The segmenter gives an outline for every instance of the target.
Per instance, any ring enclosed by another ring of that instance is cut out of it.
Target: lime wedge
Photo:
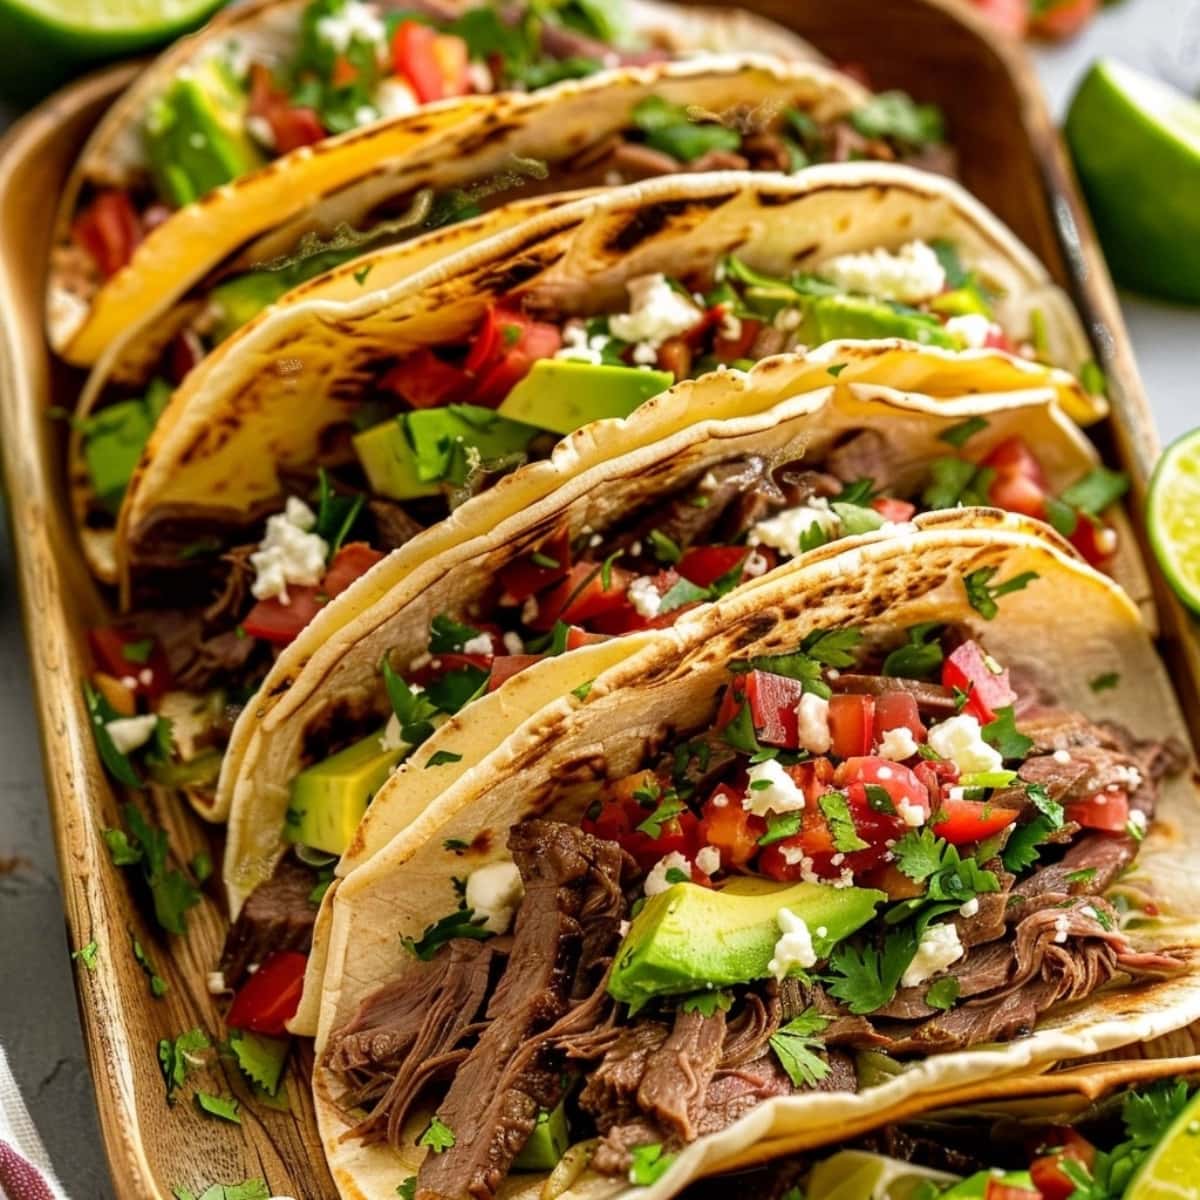
[[[1166,84],[1108,59],[1095,63],[1075,93],[1064,130],[1103,246],[1116,280],[1131,287],[1168,298],[1191,302],[1200,301],[1200,114],[1200,103]]]
[[[1182,601],[1195,611],[1200,612],[1200,428],[1176,440],[1164,453],[1154,472],[1149,489],[1146,518],[1149,537],[1163,572]]]
[[[200,25],[226,0],[0,0],[0,91],[22,101],[44,93],[74,73],[82,65],[154,48]]]
[[[1124,1193],[1124,1200],[1178,1200],[1196,1195],[1197,1183],[1200,1179],[1200,1092],[1184,1109],[1142,1165]]]

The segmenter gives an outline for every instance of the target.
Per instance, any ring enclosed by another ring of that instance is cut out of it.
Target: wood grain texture
[[[156,1041],[199,1025],[217,1037],[223,1028],[204,983],[224,937],[225,915],[212,897],[192,911],[188,938],[162,939],[142,921],[126,876],[112,867],[100,835],[116,822],[118,802],[96,759],[79,689],[86,668],[81,631],[105,611],[73,541],[63,503],[62,426],[46,416],[49,405],[72,406],[81,376],[51,364],[41,329],[44,269],[55,197],[84,134],[112,95],[130,79],[130,68],[117,68],[83,82],[44,106],[9,134],[0,153],[0,412],[4,433],[3,458],[67,916],[74,946],[97,940],[102,952],[97,972],[78,971],[80,1003],[114,1189],[123,1198],[169,1197],[171,1189],[263,1176],[275,1193],[310,1200],[334,1195],[317,1147],[304,1063],[291,1064],[288,1086],[290,1114],[254,1106],[231,1067],[204,1075],[205,1090],[237,1094],[244,1102],[241,1129],[203,1117],[185,1099],[169,1109],[156,1057]],[[1099,431],[1103,448],[1131,472],[1138,503],[1158,450],[1157,438],[1107,273],[1028,62],[950,0],[889,0],[884,20],[877,0],[749,0],[745,6],[797,28],[837,62],[863,63],[877,88],[900,87],[943,106],[960,152],[964,181],[1030,245],[1077,300],[1112,386],[1113,418]],[[1179,607],[1158,580],[1164,641],[1187,712],[1197,722],[1200,650]],[[180,859],[187,860],[212,834],[182,805],[154,793],[141,801],[168,830]],[[131,931],[145,944],[171,988],[163,999],[153,1000],[130,952]]]

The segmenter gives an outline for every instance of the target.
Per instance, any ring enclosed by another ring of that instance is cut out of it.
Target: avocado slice
[[[151,170],[161,196],[175,207],[183,207],[217,187],[252,171],[265,161],[244,129],[246,96],[216,60],[210,60],[184,74],[177,75],[167,91],[150,104],[143,132]]]
[[[861,296],[838,295],[806,297],[801,339],[811,346],[838,339],[873,339],[897,337],[920,343],[955,349],[959,344],[936,319],[918,311],[894,307],[887,303]]]
[[[381,730],[299,773],[291,782],[289,806],[286,819],[285,836],[288,841],[340,856],[348,846],[371,798],[410,747],[403,745],[394,749],[382,749]]]
[[[754,886],[713,890],[681,882],[650,898],[635,919],[622,944],[609,983],[610,994],[637,1009],[655,997],[742,984],[767,977],[780,932],[776,915],[784,906],[807,923],[818,958],[826,958],[833,946],[868,922],[887,894],[877,890],[809,883],[774,885],[754,880]]]
[[[675,378],[670,372],[551,358],[537,360],[527,374],[510,392],[497,409],[502,416],[565,435],[595,420],[628,416],[645,401],[672,386]]]
[[[127,486],[156,422],[169,401],[172,389],[166,380],[157,377],[149,385],[145,396],[124,401],[106,407],[88,419],[84,434],[83,455],[96,497],[106,510],[114,514],[118,511]]]
[[[514,1169],[529,1171],[551,1171],[559,1162],[569,1145],[569,1134],[565,1111],[565,1101],[560,1101],[553,1110],[539,1109],[535,1125],[527,1141],[513,1163]]]
[[[401,501],[440,493],[442,483],[461,487],[472,469],[472,461],[486,463],[523,453],[540,430],[509,419],[486,407],[464,404],[412,411],[355,435],[352,441],[374,493]]]

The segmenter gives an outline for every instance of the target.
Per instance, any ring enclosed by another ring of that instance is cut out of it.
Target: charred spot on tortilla
[[[288,691],[294,682],[294,676],[288,675],[280,680],[267,690],[266,694],[268,698],[273,698],[279,696]],[[265,715],[265,710],[260,709],[256,715],[261,717]]]
[[[658,235],[672,222],[691,213],[718,208],[736,198],[737,192],[728,192],[711,196],[659,201],[635,211],[627,221],[609,236],[603,247],[607,252],[626,253]]]
[[[774,610],[767,610],[751,614],[736,628],[729,631],[732,635],[732,645],[735,650],[739,650],[759,642],[771,634],[778,625],[783,614]]]
[[[494,840],[494,834],[492,830],[484,829],[478,832],[471,841],[468,847],[468,852],[480,854],[486,854],[490,850]]]
[[[535,259],[518,260],[508,263],[501,269],[488,272],[484,280],[487,290],[499,295],[507,293],[537,277],[565,255],[565,249],[560,249],[549,261],[540,262]]]

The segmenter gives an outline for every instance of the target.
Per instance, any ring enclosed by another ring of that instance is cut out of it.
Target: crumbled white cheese
[[[1052,757],[1057,764],[1066,765],[1071,762],[1071,757],[1068,751],[1064,749],[1058,749],[1053,752]]]
[[[285,512],[268,517],[266,534],[258,550],[250,555],[250,562],[257,573],[250,590],[258,600],[277,596],[283,604],[289,603],[288,585],[314,585],[319,583],[325,572],[328,545],[323,538],[311,531],[317,520],[311,509],[298,497],[293,496],[288,499]]]
[[[316,23],[316,32],[319,39],[340,53],[344,53],[355,39],[381,45],[386,39],[386,29],[374,4],[364,3],[360,0],[347,0],[341,9],[320,18]]]
[[[928,926],[921,937],[916,954],[901,978],[901,987],[919,986],[935,974],[959,960],[964,953],[957,929],[951,922]]]
[[[739,339],[742,335],[742,321],[732,310],[725,310],[722,315],[718,331],[720,337],[732,341]]]
[[[983,348],[993,328],[993,324],[988,317],[978,313],[971,313],[952,317],[946,322],[945,327],[948,332],[961,338],[966,348]]]
[[[682,871],[690,880],[691,874],[691,862],[679,852],[673,851],[655,863],[649,871],[644,882],[644,893],[648,898],[665,891],[673,885],[667,878],[668,872],[672,870]]]
[[[212,996],[221,995],[230,990],[228,986],[223,972],[219,971],[214,971],[207,974],[206,985],[207,990]]]
[[[493,643],[490,635],[485,632],[464,641],[462,650],[464,654],[489,655],[493,654]]]
[[[249,114],[245,120],[246,130],[255,141],[266,150],[274,151],[276,147],[276,140],[273,128],[265,117],[255,114]]]
[[[512,631],[508,631],[503,634],[502,640],[505,651],[511,655],[523,654],[525,649],[524,643],[520,635]]]
[[[388,119],[402,117],[415,112],[420,107],[418,97],[409,84],[402,79],[392,76],[381,81],[375,90],[374,105],[381,118]]]
[[[771,517],[752,526],[747,538],[749,546],[768,545],[792,557],[800,553],[800,538],[815,523],[830,538],[840,537],[842,526],[841,519],[829,508],[829,501],[823,497],[816,497],[805,504],[782,510]]]
[[[945,288],[946,279],[945,272],[932,248],[924,241],[912,241],[893,253],[881,247],[872,251],[838,256],[818,266],[816,273],[850,292],[915,305],[938,294]]]
[[[831,746],[831,735],[829,723],[829,702],[824,698],[815,694],[806,692],[801,697],[796,707],[799,747],[815,755],[827,753]]]
[[[978,913],[980,906],[979,898],[973,897],[959,907],[959,915],[964,918],[969,918],[974,916]]]
[[[804,793],[778,761],[770,759],[750,767],[748,774],[749,783],[742,804],[743,808],[759,816],[764,816],[769,812],[782,813],[804,809],[806,801]]]
[[[877,749],[878,756],[894,761],[901,762],[914,756],[919,749],[911,730],[906,726],[899,726],[885,731],[880,739]]]
[[[1001,769],[1004,760],[998,751],[983,740],[979,721],[973,715],[959,714],[935,726],[929,731],[928,742],[931,748],[942,757],[953,761],[963,775],[995,771]]]
[[[602,355],[599,347],[594,347],[590,344],[584,324],[576,319],[571,319],[562,329],[563,344],[553,357],[560,359],[584,362],[598,366],[602,361]]]
[[[656,586],[653,577],[647,576],[638,576],[629,585],[627,591],[627,597],[634,608],[643,618],[651,619],[657,616],[661,608],[662,598]]]
[[[705,846],[696,853],[695,864],[704,874],[711,876],[720,868],[721,862],[720,849],[714,846]]]
[[[156,715],[152,713],[147,715],[114,718],[105,723],[105,728],[118,752],[122,754],[128,754],[146,744],[154,734],[158,719]]]
[[[1070,922],[1066,914],[1060,914],[1054,920],[1055,934],[1054,941],[1058,944],[1065,944],[1068,939]]]
[[[390,717],[382,734],[378,740],[381,751],[386,752],[403,748],[406,744],[401,733],[401,726],[398,716],[393,713]]]
[[[634,278],[627,284],[630,300],[630,313],[610,316],[609,327],[612,335],[625,341],[647,343],[656,347],[668,338],[682,333],[696,324],[702,314],[689,298],[672,287],[661,272]]]
[[[527,597],[522,606],[521,613],[521,619],[524,624],[529,625],[533,623],[537,618],[539,614],[539,604],[536,595],[532,595]]]
[[[755,578],[765,574],[769,567],[768,558],[756,551],[752,551],[743,562],[743,577],[748,578]]]
[[[925,823],[925,812],[923,806],[910,804],[902,798],[897,805],[897,813],[908,827],[919,827]]]
[[[518,868],[512,861],[499,861],[479,867],[469,875],[465,890],[465,904],[473,910],[476,917],[485,917],[483,928],[495,934],[506,933],[525,892]]]
[[[1129,814],[1129,822],[1139,833],[1144,834],[1148,826],[1148,820],[1145,812],[1138,809],[1132,809]]]
[[[817,958],[810,932],[805,921],[785,907],[780,907],[776,918],[781,934],[775,945],[773,956],[768,963],[768,970],[780,982],[795,968],[807,969],[815,965]]]
[[[801,325],[802,316],[800,309],[795,307],[784,307],[778,311],[772,321],[774,327],[788,333],[795,330]]]
[[[635,365],[642,367],[652,367],[656,365],[658,360],[658,351],[655,345],[648,341],[635,343],[632,354],[632,359]]]

